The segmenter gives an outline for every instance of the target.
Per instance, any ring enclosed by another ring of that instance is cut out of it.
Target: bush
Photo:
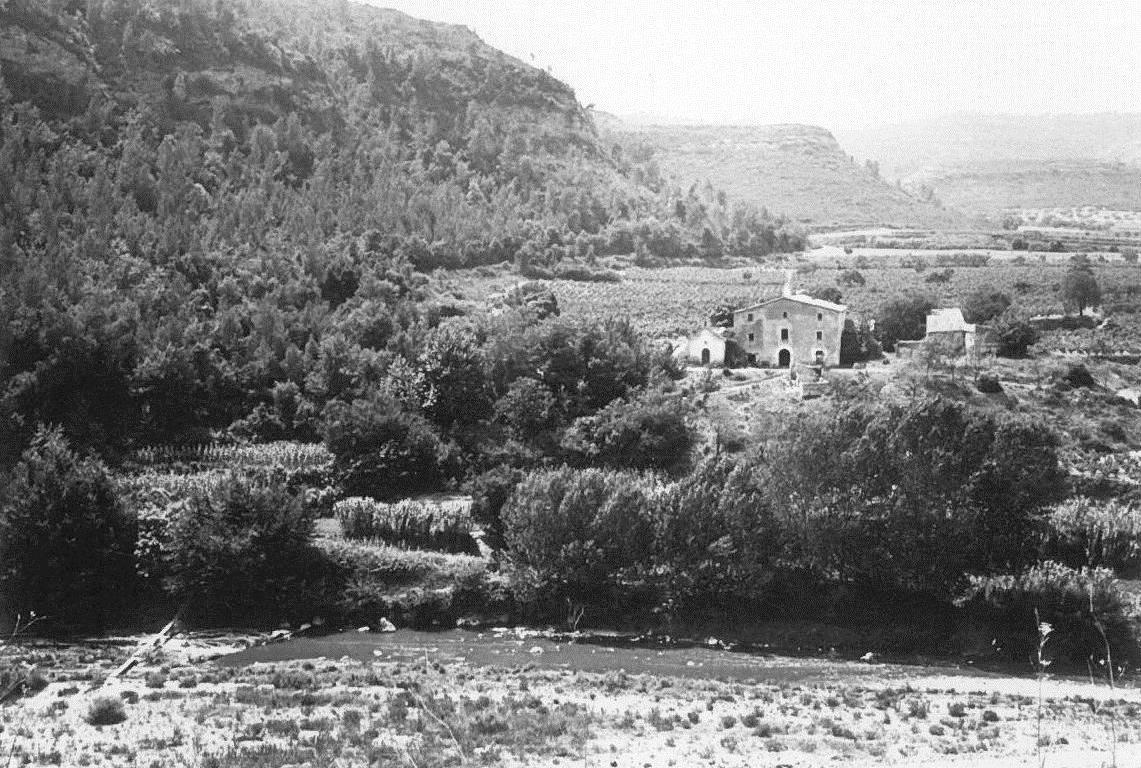
[[[551,605],[567,600],[577,603],[611,606],[619,588],[631,584],[650,560],[653,530],[648,510],[657,485],[650,479],[633,474],[594,469],[578,470],[566,468],[536,473],[522,479],[502,511],[507,553],[512,565],[512,585],[524,601]]]
[[[344,536],[349,539],[377,539],[388,544],[420,549],[462,553],[478,552],[471,536],[473,525],[468,509],[459,504],[442,505],[406,500],[393,504],[382,503],[367,498],[353,497],[335,504],[334,512],[341,525]]]
[[[689,428],[686,423],[687,402],[679,396],[652,390],[629,401],[619,399],[614,401],[595,414],[577,419],[565,433],[562,446],[583,463],[618,468],[667,470],[678,466],[685,458],[692,440]]]
[[[315,523],[298,498],[276,484],[257,485],[237,476],[229,476],[214,488],[194,493],[174,509],[166,537],[170,547],[165,558],[166,588],[177,597],[190,603],[190,614],[203,621],[228,623],[236,619],[248,624],[251,617],[272,623],[285,618],[310,618],[324,596],[325,581],[331,577],[311,542]]]
[[[60,430],[38,430],[7,483],[0,481],[0,593],[7,601],[6,608],[14,614],[35,612],[62,626],[101,627],[131,598],[135,585],[132,555],[135,543],[135,524],[121,503],[109,473],[99,461],[79,457],[69,447]]]
[[[1008,310],[1012,303],[1010,297],[999,291],[984,289],[978,289],[968,296],[963,304],[964,319],[971,323],[985,323],[1000,316]]]
[[[1071,565],[1112,569],[1121,577],[1135,578],[1141,571],[1141,507],[1114,499],[1101,502],[1079,497],[1067,500],[1051,509],[1046,517],[1043,548],[1049,556]]]
[[[486,561],[475,556],[401,549],[396,547],[332,539],[320,539],[317,545],[330,566],[335,570],[344,586],[329,602],[327,608],[344,620],[369,624],[386,615],[401,625],[426,626],[452,618],[460,611],[492,611],[502,609],[505,597],[494,589],[490,582]]]
[[[112,725],[124,722],[127,718],[124,702],[120,697],[112,695],[101,695],[92,700],[85,715],[85,719],[88,724],[95,726]]]
[[[1001,633],[999,639],[1003,652],[1011,658],[1022,661],[1029,658],[1038,641],[1038,621],[1048,623],[1052,628],[1048,643],[1048,655],[1083,668],[1089,658],[1105,659],[1105,647],[1099,625],[1109,643],[1115,664],[1137,660],[1138,651],[1132,628],[1124,613],[1121,595],[1117,590],[1113,573],[1107,569],[1073,569],[1053,561],[1046,561],[1011,575],[971,577],[970,585],[959,601],[969,616],[986,622]]]
[[[708,613],[740,608],[741,604],[760,600],[771,578],[783,543],[757,480],[758,474],[746,463],[723,458],[706,461],[691,474],[658,494],[652,512],[655,524],[654,561],[661,602],[671,614]]]
[[[475,477],[470,483],[468,489],[472,497],[471,515],[474,521],[481,526],[494,542],[493,547],[502,544],[503,527],[501,517],[501,511],[514,489],[522,479],[522,472],[507,466],[498,466]]]
[[[325,443],[334,457],[334,465],[344,492],[349,495],[395,498],[437,488],[443,475],[442,464],[446,456],[446,450],[432,425],[420,415],[405,410],[396,400],[376,392],[370,398],[356,399],[350,404],[338,401],[331,402],[325,409],[324,420]]]
[[[935,306],[926,296],[907,296],[894,298],[881,305],[877,314],[876,333],[885,350],[893,351],[897,340],[914,340],[924,338],[926,331],[926,317]]]
[[[990,394],[995,394],[1003,392],[1003,388],[998,378],[992,374],[982,373],[977,377],[976,386],[980,392]]]
[[[1006,313],[995,322],[992,332],[997,343],[997,353],[1001,356],[1012,358],[1020,358],[1024,356],[1029,348],[1039,340],[1038,330],[1025,318]]]

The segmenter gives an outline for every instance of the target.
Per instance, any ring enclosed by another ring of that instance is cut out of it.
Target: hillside
[[[106,0],[85,3],[3,0],[0,7],[0,430],[0,465],[43,423],[60,425],[75,445],[112,456],[132,446],[168,440],[197,440],[230,429],[243,435],[313,437],[324,406],[370,393],[379,385],[422,363],[417,352],[443,319],[478,312],[440,291],[435,271],[512,262],[522,274],[609,278],[591,271],[596,257],[631,256],[640,264],[764,257],[803,248],[803,235],[783,220],[709,190],[687,194],[662,182],[645,164],[614,155],[568,85],[488,46],[468,30],[336,0]],[[414,396],[398,408],[414,420],[435,412]]]
[[[742,126],[642,126],[610,120],[605,127],[627,144],[647,146],[664,174],[683,186],[707,180],[740,198],[781,212],[806,225],[818,228],[885,225],[942,228],[963,226],[961,216],[887,183],[872,170],[853,161],[830,132],[820,127],[800,125]]]
[[[840,131],[839,138],[857,157],[877,159],[886,178],[899,179],[910,189],[928,185],[945,204],[972,213],[992,214],[1005,209],[1099,206],[1119,210],[1141,210],[1141,115],[1064,115],[1022,116],[966,114],[904,124]]]
[[[145,106],[167,121],[193,120],[205,126],[219,109],[232,129],[246,121],[269,122],[295,111],[308,123],[325,128],[343,124],[357,90],[366,89],[370,106],[380,108],[384,119],[412,106],[444,124],[439,131],[453,131],[476,105],[524,113],[534,121],[553,124],[589,148],[593,129],[568,85],[487,45],[467,28],[419,20],[397,11],[348,2],[229,0],[214,5],[196,0],[164,2],[116,0],[58,12],[38,3],[16,0],[0,7],[0,68],[15,101],[30,100],[48,117],[65,118],[82,114],[94,100],[108,96],[120,104]]]

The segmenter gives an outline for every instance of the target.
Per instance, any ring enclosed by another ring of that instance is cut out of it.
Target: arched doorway
[[[785,368],[790,367],[791,361],[791,354],[789,349],[780,349],[778,356],[778,367]]]
[[[701,353],[701,365],[708,365],[710,362],[711,356],[709,348],[704,348]]]

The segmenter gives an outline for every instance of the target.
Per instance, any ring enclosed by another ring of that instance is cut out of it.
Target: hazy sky
[[[1141,0],[613,0],[370,0],[419,17],[468,25],[493,46],[550,71],[575,89],[580,101],[620,115],[641,115],[674,122],[750,123],[807,122],[838,128],[897,122],[955,112],[1048,113],[1141,112]]]

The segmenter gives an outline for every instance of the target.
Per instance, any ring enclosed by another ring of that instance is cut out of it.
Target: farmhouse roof
[[[931,310],[926,319],[926,330],[927,334],[936,333],[961,332],[976,333],[976,325],[966,322],[960,308],[955,307]]]
[[[781,295],[765,299],[757,303],[740,308],[734,311],[736,312],[763,307],[782,299],[790,300],[818,308],[836,312],[843,312],[847,310],[846,305],[837,304],[820,299],[815,298],[805,294],[792,294],[790,295]]]

